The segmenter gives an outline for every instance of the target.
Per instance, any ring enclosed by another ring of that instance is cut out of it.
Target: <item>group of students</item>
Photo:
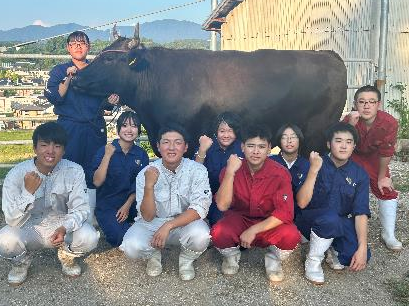
[[[253,247],[266,248],[265,265],[268,280],[279,283],[284,277],[281,262],[287,258],[303,238],[310,242],[305,264],[305,277],[315,284],[325,283],[322,262],[325,257],[331,268],[341,270],[348,266],[353,272],[364,269],[370,257],[367,241],[369,209],[369,185],[378,199],[383,241],[392,250],[402,250],[402,245],[395,237],[397,193],[393,188],[388,166],[394,151],[398,126],[394,118],[379,109],[381,101],[380,92],[374,86],[364,86],[357,91],[354,98],[355,109],[342,122],[334,124],[327,132],[328,155],[321,156],[316,152],[311,152],[308,160],[299,154],[304,138],[301,130],[294,124],[283,125],[275,135],[281,149],[280,155],[270,156],[272,135],[267,127],[256,124],[243,125],[236,114],[228,112],[219,115],[215,124],[213,137],[201,136],[195,160],[184,158],[189,142],[188,134],[181,125],[170,123],[159,131],[157,147],[162,157],[150,164],[147,153],[134,143],[141,129],[139,118],[131,111],[121,113],[116,125],[119,138],[110,144],[101,144],[96,149],[93,137],[87,139],[89,131],[98,132],[99,117],[82,118],[84,109],[80,107],[86,99],[80,103],[69,85],[74,66],[79,69],[77,61],[84,62],[89,45],[86,35],[75,32],[67,39],[67,48],[73,58],[72,63],[57,66],[52,72],[48,90],[49,98],[59,112],[59,121],[41,124],[33,133],[34,158],[16,165],[8,174],[4,182],[2,207],[7,225],[0,230],[0,256],[10,260],[13,265],[7,280],[12,285],[19,285],[26,279],[33,251],[43,248],[57,248],[63,274],[79,277],[82,268],[74,261],[96,247],[100,236],[90,222],[94,213],[89,187],[96,188],[95,216],[107,242],[123,251],[129,258],[147,258],[147,275],[156,276],[162,273],[162,249],[170,244],[180,246],[179,275],[184,281],[195,278],[194,262],[212,243],[223,256],[221,272],[227,275],[238,273],[241,250]],[[86,150],[87,160],[77,161],[78,150]],[[107,100],[111,104],[118,104],[119,96],[113,95]]]

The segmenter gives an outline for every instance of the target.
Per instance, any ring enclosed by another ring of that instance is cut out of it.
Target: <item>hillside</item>
[[[163,43],[172,42],[176,40],[189,39],[198,39],[205,40],[209,39],[209,33],[201,29],[201,25],[188,21],[181,21],[170,19],[166,19],[143,23],[140,26],[140,34],[141,36],[152,40],[158,43]],[[77,30],[86,28],[87,26],[71,23],[69,24],[62,24],[49,27],[45,27],[38,25],[31,25],[21,28],[17,28],[5,31],[0,31],[0,41],[15,41],[24,42],[71,32]],[[87,33],[92,41],[97,40],[109,40],[110,36],[110,29],[106,29],[102,30],[89,30]],[[118,25],[117,28],[120,34],[128,37],[133,35],[134,28],[131,26],[122,26]]]

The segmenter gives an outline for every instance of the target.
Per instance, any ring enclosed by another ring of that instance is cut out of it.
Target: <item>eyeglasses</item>
[[[373,99],[369,99],[371,100],[358,100],[357,103],[358,104],[362,106],[366,105],[367,104],[372,105],[372,106],[379,102],[380,101]]]
[[[285,142],[290,141],[294,141],[298,140],[298,137],[294,135],[295,136],[283,136],[282,135],[281,140]]]
[[[69,47],[73,48],[77,47],[84,48],[88,46],[88,43],[87,43],[83,41],[73,41],[68,43]]]

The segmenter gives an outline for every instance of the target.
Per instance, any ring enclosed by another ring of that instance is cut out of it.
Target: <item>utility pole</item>
[[[385,92],[386,76],[386,68],[387,46],[388,22],[389,0],[381,0],[380,28],[379,45],[378,69],[378,78],[376,82],[376,87],[380,90],[381,94],[381,99],[384,103]],[[383,106],[385,103],[380,104]]]
[[[215,51],[217,50],[217,35],[216,31],[211,31],[210,46],[210,50]],[[218,4],[218,0],[211,0],[211,10],[212,12],[217,8]]]

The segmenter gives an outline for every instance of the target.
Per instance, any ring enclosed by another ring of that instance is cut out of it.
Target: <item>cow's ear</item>
[[[140,68],[143,62],[145,62],[144,58],[145,56],[146,49],[144,48],[134,48],[130,50],[128,54],[128,64],[131,69],[134,69],[138,67]]]

